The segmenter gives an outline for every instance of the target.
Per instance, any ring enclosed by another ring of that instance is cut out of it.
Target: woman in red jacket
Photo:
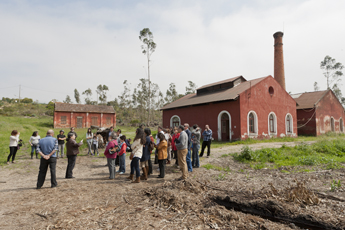
[[[172,137],[171,146],[174,156],[174,159],[176,159],[175,165],[178,166],[177,148],[176,147],[175,143],[175,139],[178,139],[180,135],[180,133],[178,133],[178,128],[176,127],[174,127],[174,133]]]
[[[125,134],[120,137],[120,141],[119,146],[121,146],[120,149],[119,154],[118,152],[119,158],[119,174],[124,174],[125,172],[125,168],[126,152],[127,146],[125,142],[126,138]]]

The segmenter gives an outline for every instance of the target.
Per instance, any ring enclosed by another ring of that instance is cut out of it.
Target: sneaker
[[[11,163],[7,162],[8,165]]]
[[[12,161],[13,164],[17,162],[13,161]]]
[[[121,171],[117,170],[116,173],[119,173]]]
[[[124,174],[124,172],[120,172],[119,174]]]

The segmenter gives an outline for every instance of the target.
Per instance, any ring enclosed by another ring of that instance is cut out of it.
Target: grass
[[[335,138],[323,138],[317,142],[310,145],[302,143],[293,147],[282,146],[281,148],[266,148],[254,151],[248,146],[244,146],[241,152],[233,155],[234,159],[240,162],[247,163],[254,169],[271,168],[278,168],[284,166],[317,166],[326,169],[337,169],[345,167],[341,164],[345,162],[345,143],[343,137],[337,137]]]
[[[29,155],[31,151],[31,147],[28,142],[31,136],[34,131],[38,131],[42,139],[45,135],[48,129],[53,129],[55,137],[59,133],[60,129],[54,129],[53,128],[53,117],[49,116],[31,117],[12,117],[0,115],[0,144],[0,165],[4,165],[6,163],[9,152],[9,139],[11,131],[15,129],[20,132],[20,139],[22,139],[25,145],[17,152],[17,156],[28,154]],[[122,129],[122,134],[126,135],[126,137],[134,139],[136,127],[120,126],[115,127]],[[84,145],[80,148],[87,148],[86,137],[87,127],[82,129],[77,129],[75,130],[78,136],[77,141],[84,139]],[[100,151],[100,155],[104,155],[101,149]],[[65,130],[65,134],[67,134],[69,130]]]
[[[201,166],[207,169],[207,170],[214,169],[212,170],[222,171],[229,172],[231,171],[229,167],[226,167],[226,168],[211,164],[207,163],[207,164]]]

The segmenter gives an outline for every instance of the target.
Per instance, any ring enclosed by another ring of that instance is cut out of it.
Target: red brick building
[[[248,81],[241,76],[233,78],[211,84],[198,88],[196,94],[187,95],[163,107],[163,127],[171,127],[188,122],[190,125],[197,124],[203,129],[207,123],[213,131],[213,138],[218,140],[227,141],[251,138],[264,138],[290,136],[297,136],[297,127],[296,102],[272,76],[269,76]]]
[[[114,109],[112,106],[98,105],[69,104],[65,103],[56,102],[54,108],[54,128],[71,128],[69,127],[83,128],[90,127],[91,125],[95,126],[104,127],[116,126],[116,114]]]
[[[318,136],[325,133],[330,132],[335,132],[337,133],[344,132],[343,124],[344,114],[344,109],[340,102],[331,90],[327,90],[323,91],[309,92],[304,93],[296,94],[291,95],[297,103],[297,119],[298,135],[309,135]]]

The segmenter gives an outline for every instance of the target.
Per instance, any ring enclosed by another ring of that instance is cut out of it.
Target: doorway
[[[218,140],[221,141],[231,141],[232,137],[231,128],[231,115],[226,111],[224,110],[220,112],[218,116]]]
[[[77,117],[77,128],[83,128],[83,117]]]

